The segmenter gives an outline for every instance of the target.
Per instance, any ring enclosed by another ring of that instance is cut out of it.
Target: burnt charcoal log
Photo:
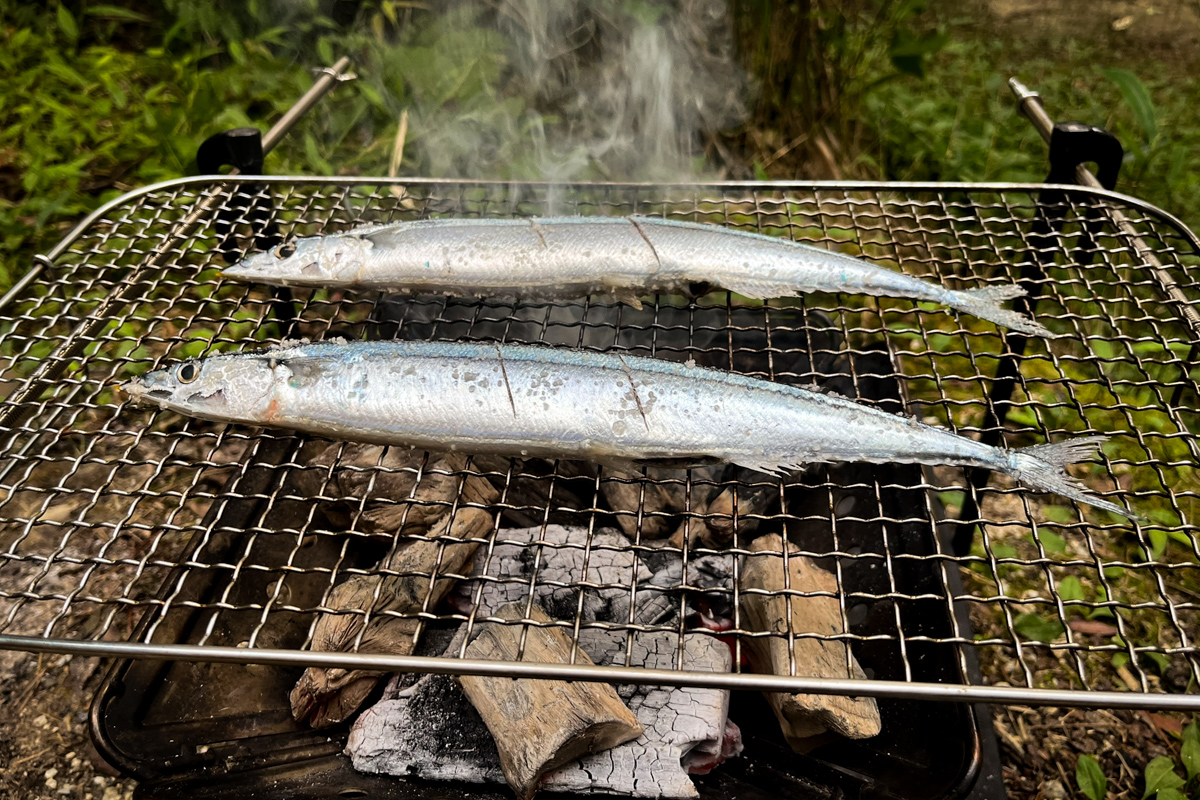
[[[814,677],[867,679],[846,643],[833,639],[845,632],[837,597],[838,585],[835,576],[817,567],[810,559],[789,552],[785,569],[782,537],[768,534],[752,543],[741,574],[742,605],[747,628],[772,635],[742,639],[752,669],[758,673]],[[879,734],[882,725],[874,698],[771,692],[765,695],[776,715],[789,745],[799,752],[806,752],[812,744],[806,740],[829,731],[851,738],[866,738]]]
[[[501,529],[491,549],[480,549],[476,554],[471,580],[462,582],[454,592],[451,603],[460,613],[469,614],[474,607],[477,618],[489,616],[506,603],[531,601],[546,610],[553,618],[573,619],[578,615],[584,623],[599,619],[623,622],[630,621],[631,585],[647,585],[651,574],[635,555],[624,536],[610,529],[601,529],[591,533],[585,528],[548,525],[521,529]],[[536,581],[531,590],[530,580],[536,571]]]
[[[356,575],[332,588],[325,605],[332,610],[317,617],[311,650],[331,652],[350,651],[399,655],[411,655],[420,621],[415,615],[424,608],[432,609],[452,587],[454,580],[448,577],[432,580],[430,576],[462,574],[481,540],[492,534],[493,516],[478,508],[460,508],[452,515],[447,515],[422,539],[397,538],[397,547],[368,575]],[[312,668],[306,670],[291,693],[290,699],[293,716],[318,728],[341,722],[356,711],[386,673],[376,671]]]
[[[718,763],[741,752],[740,730],[727,719],[729,692],[715,689],[621,685],[615,690],[645,729],[639,737],[610,749],[582,757],[543,775],[539,788],[549,791],[608,794],[658,798],[697,798],[699,793],[688,775],[708,773]],[[431,675],[421,677],[413,686],[396,691],[358,717],[346,746],[355,768],[361,771],[444,780],[496,783],[505,782],[497,747],[480,717],[450,677]],[[727,672],[732,664],[728,646],[707,635],[633,632],[627,641],[625,632],[584,629],[579,644],[599,664],[625,665],[628,647],[629,663],[656,669]]]
[[[505,778],[520,800],[531,800],[545,773],[579,757],[599,753],[642,735],[644,728],[610,685],[597,683],[464,675],[458,681],[494,738]],[[472,659],[558,663],[593,664],[585,652],[574,646],[564,628],[487,622],[478,626],[478,634],[467,647],[466,656]],[[494,619],[551,623],[551,619],[535,605],[526,618],[523,603],[510,603],[495,611]]]
[[[455,453],[425,455],[424,451],[405,448],[351,443],[331,443],[308,458],[304,469],[294,471],[289,479],[290,490],[303,497],[323,497],[331,500],[323,509],[327,518],[336,525],[347,528],[351,525],[368,534],[390,537],[398,531],[411,534],[427,531],[448,512],[456,499],[470,504],[485,504],[494,500],[495,492],[484,478],[461,474],[468,466],[468,457]]]

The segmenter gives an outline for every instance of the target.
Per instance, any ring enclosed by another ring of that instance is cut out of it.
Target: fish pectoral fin
[[[795,455],[787,456],[781,455],[777,456],[763,455],[732,459],[733,463],[745,468],[779,477],[787,477],[794,473],[801,471],[810,463],[818,463],[818,460],[799,460]]]
[[[684,469],[706,467],[727,463],[722,459],[710,456],[697,455],[699,456],[672,456],[652,457],[633,460],[631,463],[637,467],[650,467],[668,469]]]
[[[629,305],[637,310],[641,310],[643,306],[638,293],[628,286],[612,286],[609,293],[618,301]]]

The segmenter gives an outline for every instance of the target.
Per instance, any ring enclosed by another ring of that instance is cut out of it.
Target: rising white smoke
[[[711,133],[739,124],[746,112],[747,79],[734,58],[730,19],[724,0],[464,0],[446,5],[421,40],[421,53],[407,56],[396,76],[409,82],[417,169],[431,176],[669,181],[705,174],[701,158]],[[476,81],[479,91],[449,103],[445,99],[463,81]],[[477,72],[454,78],[455,65],[479,63]],[[424,80],[422,69],[441,71]],[[493,35],[470,34],[487,28]]]

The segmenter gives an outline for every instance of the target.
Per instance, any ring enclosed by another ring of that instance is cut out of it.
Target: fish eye
[[[181,383],[191,383],[198,377],[199,371],[198,367],[193,363],[189,362],[185,362],[178,367],[176,371],[176,378]]]
[[[282,259],[287,258],[294,254],[296,249],[295,244],[289,242],[280,245],[275,248],[273,252],[277,259]]]

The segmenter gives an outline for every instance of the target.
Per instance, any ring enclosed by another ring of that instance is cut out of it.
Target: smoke
[[[661,182],[704,175],[703,156],[708,137],[745,119],[747,79],[734,58],[730,19],[723,0],[461,0],[445,5],[411,45],[399,49],[390,62],[392,79],[402,81],[413,132],[411,169],[430,176],[545,179],[550,180],[595,179]]]

